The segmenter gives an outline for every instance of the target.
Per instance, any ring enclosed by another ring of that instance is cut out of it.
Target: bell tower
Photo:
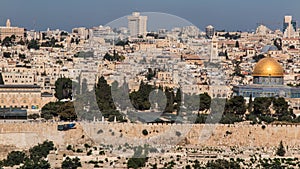
[[[10,19],[7,19],[6,23],[6,27],[11,27],[11,24]]]
[[[210,62],[218,61],[218,40],[216,36],[217,35],[213,35],[211,42],[211,51]]]

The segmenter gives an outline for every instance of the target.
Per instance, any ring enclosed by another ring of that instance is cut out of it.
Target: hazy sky
[[[48,28],[54,29],[59,28],[69,31],[74,27],[84,26],[89,27],[100,25],[104,25],[116,19],[129,14],[134,11],[147,12],[161,12],[171,14],[186,19],[203,30],[207,25],[212,24],[216,29],[237,30],[246,30],[255,29],[258,22],[263,22],[273,28],[282,28],[283,16],[288,14],[293,16],[295,20],[300,21],[300,0],[1,0],[0,5],[0,25],[5,25],[6,18],[10,18],[13,26],[21,26],[28,29],[45,30]]]

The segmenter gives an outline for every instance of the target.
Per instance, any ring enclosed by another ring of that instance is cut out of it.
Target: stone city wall
[[[97,145],[102,144],[122,145],[126,143],[139,145],[148,144],[167,146],[171,146],[181,144],[195,146],[206,146],[210,147],[228,146],[251,147],[272,147],[277,146],[282,139],[284,145],[291,147],[299,147],[300,143],[300,125],[265,125],[265,128],[261,125],[247,125],[243,124],[229,125],[212,125],[172,124],[139,124],[117,123],[104,123],[100,122],[90,123],[76,123],[76,129],[72,129],[67,131],[58,131],[57,128],[58,123],[51,123],[7,122],[0,122],[0,147],[6,147],[10,146],[14,149],[27,149],[46,140],[50,140],[54,142],[57,147],[65,147],[69,144],[76,145],[83,144],[88,141],[91,141]],[[1,154],[6,154],[7,149],[0,148]],[[143,134],[143,130],[147,130],[147,135]]]

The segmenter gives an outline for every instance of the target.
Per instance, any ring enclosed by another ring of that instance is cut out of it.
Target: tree
[[[211,103],[211,98],[208,93],[205,92],[204,94],[200,94],[200,104],[199,109],[200,111],[204,111],[210,109]]]
[[[60,35],[61,36],[68,36],[68,32],[62,31]]]
[[[226,49],[224,54],[226,58],[226,60],[229,60],[229,58],[227,50]]]
[[[78,157],[76,157],[72,159],[68,157],[62,162],[62,169],[77,169],[78,167],[82,167],[80,160]]]
[[[8,58],[12,57],[11,56],[11,53],[9,52],[3,52],[3,57]]]
[[[127,166],[128,168],[132,168],[136,169],[138,168],[145,167],[145,164],[147,160],[146,158],[129,158],[128,163],[127,161]]]
[[[14,151],[10,152],[7,156],[7,159],[4,160],[4,164],[5,166],[9,166],[11,167],[15,165],[18,165],[24,162],[26,156],[24,152],[18,151]]]
[[[34,119],[35,120],[40,117],[40,115],[36,113],[34,114],[32,114],[28,115],[28,119]]]
[[[41,144],[39,144],[29,149],[31,161],[32,159],[35,162],[39,161],[47,157],[50,151],[50,150],[54,150],[54,145],[52,141],[45,141]]]
[[[138,168],[145,167],[146,161],[147,163],[148,157],[147,159],[148,151],[149,147],[148,147],[145,145],[144,147],[140,146],[134,148],[134,153],[133,157],[129,158],[128,163],[127,161],[127,166],[128,168],[132,168],[136,169]]]
[[[185,169],[191,169],[191,166],[190,165],[186,165]]]
[[[125,57],[120,55],[114,51],[113,55],[112,55],[108,53],[105,54],[103,58],[103,60],[112,61],[122,61],[126,58]]]
[[[41,113],[41,117],[47,120],[51,119],[58,116],[60,117],[60,120],[67,121],[72,121],[77,119],[77,113],[75,112],[74,103],[72,102],[49,102],[42,108]]]
[[[104,77],[100,77],[96,86],[96,98],[98,106],[102,114],[106,119],[107,117],[109,121],[113,121],[114,119],[115,116],[118,122],[119,121],[123,120],[123,117],[121,113],[117,110],[112,97],[111,90],[112,90],[110,85],[108,85],[108,84]]]
[[[20,41],[16,43],[23,46],[25,45],[25,41],[24,43],[23,39],[20,39]]]
[[[156,163],[152,165],[151,164],[151,169],[159,169],[157,167],[157,163]]]
[[[111,95],[111,87],[107,82],[103,76],[101,76],[98,81],[97,85],[96,86],[96,93],[97,101],[100,111],[108,110],[112,109],[115,110],[115,106]]]
[[[237,48],[239,48],[240,47],[239,42],[240,41],[236,41],[235,46]]]
[[[63,104],[62,104],[57,111],[58,114],[60,118],[60,120],[67,121],[73,121],[77,119],[77,115],[75,110],[73,102],[67,102]]]
[[[146,147],[144,147],[139,146],[134,148],[134,154],[132,158],[129,158],[128,163],[127,161],[127,166],[128,168],[132,168],[136,169],[138,168],[145,167],[146,161],[147,163],[148,158],[146,157],[148,153],[148,147],[144,146]]]
[[[65,103],[61,102],[50,102],[48,103],[43,107],[42,108],[41,113],[41,117],[47,120],[51,119],[55,116],[58,116],[58,114],[57,110],[59,110],[60,106]]]
[[[153,90],[153,86],[152,86],[141,81],[140,86],[138,91],[133,91],[135,92],[130,93],[130,99],[132,103],[135,108],[135,109],[140,110],[149,110],[151,106],[151,105],[148,98],[151,91]]]
[[[48,169],[50,168],[50,164],[45,159],[49,154],[50,150],[54,150],[54,145],[52,141],[44,141],[43,143],[33,147],[29,149],[29,156],[27,156],[24,152],[18,151],[13,151],[8,154],[7,159],[5,159],[2,164],[2,161],[0,161],[0,169],[2,165],[7,166],[13,167],[13,166],[22,164],[24,164],[20,166],[19,169],[33,169],[31,168],[38,169]]]
[[[71,79],[67,78],[59,78],[55,83],[55,96],[58,100],[67,99],[72,99],[72,83]]]
[[[288,109],[289,105],[288,104],[285,100],[284,98],[280,97],[279,98],[275,98],[273,101],[273,107],[275,111],[276,115],[281,116],[288,115],[289,111]]]
[[[239,169],[241,168],[238,162],[231,160],[230,161],[223,159],[219,159],[214,161],[209,161],[206,166],[206,168],[213,169]]]
[[[248,108],[247,106],[248,112],[252,112],[253,106],[252,94],[251,94],[249,99]]]
[[[195,160],[194,163],[193,168],[196,169],[201,169],[201,166],[199,161],[197,160]]]
[[[13,34],[13,36],[12,34],[10,38],[11,40],[13,43],[16,39],[16,36]]]
[[[244,96],[234,96],[234,97],[227,101],[225,105],[225,113],[229,113],[234,114],[241,115],[245,114],[246,110],[246,102],[244,98],[242,97]]]
[[[154,76],[155,78],[156,75],[156,70],[153,71],[152,68],[148,68],[148,73],[147,71],[146,77],[148,81],[152,80]]]
[[[27,46],[28,49],[33,49],[38,50],[40,47],[37,40],[33,40],[29,41],[29,42]]]
[[[284,146],[283,147],[283,143],[281,140],[278,148],[276,152],[276,155],[280,156],[284,156],[286,152]]]
[[[23,60],[26,59],[26,55],[24,54],[19,53],[18,57],[19,55],[19,59]]]
[[[10,37],[5,37],[2,42],[2,46],[4,46],[8,47],[12,46],[12,41]]]
[[[3,77],[1,71],[0,74],[0,85],[4,85]]]
[[[204,124],[206,122],[207,116],[207,115],[202,114],[198,114],[198,115],[195,121],[195,124]]]
[[[174,96],[175,98],[174,94],[173,89],[166,87],[165,90],[165,95],[167,99],[167,102],[166,107],[164,111],[165,112],[172,113],[174,110],[174,105],[173,107],[174,103]]]
[[[174,102],[178,103],[176,105],[176,107],[173,107],[177,110],[177,114],[180,110],[180,109],[182,102],[182,93],[181,88],[178,88],[176,92],[175,99],[174,97]]]
[[[76,38],[75,43],[78,45],[80,41],[80,39]]]
[[[270,110],[269,108],[272,102],[273,98],[263,97],[257,97],[254,99],[253,106],[253,113],[256,114],[270,114]]]
[[[222,124],[234,124],[234,123],[243,121],[242,117],[236,114],[230,113],[226,113],[228,114],[223,114],[221,119],[220,122]]]

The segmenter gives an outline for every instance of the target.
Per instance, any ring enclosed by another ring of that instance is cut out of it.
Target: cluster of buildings
[[[88,28],[83,27],[75,28],[70,33],[62,30],[48,30],[40,32],[32,30],[28,31],[23,28],[13,27],[8,19],[5,27],[0,27],[0,40],[16,35],[11,45],[1,45],[0,50],[0,63],[2,79],[4,84],[0,85],[0,108],[5,109],[17,108],[27,110],[27,113],[39,113],[41,108],[50,101],[55,101],[55,81],[61,77],[67,77],[78,83],[86,82],[88,89],[92,90],[97,79],[102,76],[110,83],[117,80],[119,84],[128,83],[130,92],[138,90],[140,82],[143,81],[156,86],[169,87],[176,90],[180,87],[185,94],[198,94],[206,92],[212,97],[228,98],[234,95],[241,95],[246,97],[281,96],[288,98],[292,108],[298,110],[300,106],[299,102],[300,92],[295,86],[300,85],[300,49],[299,30],[291,16],[285,16],[283,30],[272,30],[263,25],[258,26],[256,32],[232,32],[216,31],[214,27],[210,25],[202,32],[194,26],[180,27],[169,30],[162,29],[155,32],[147,32],[147,16],[143,16],[135,11],[128,19],[128,27],[114,28],[103,26]],[[106,54],[123,56],[125,59],[121,61],[109,61],[102,59]],[[27,45],[18,42],[25,41],[35,41],[40,45],[38,49],[28,49]],[[153,77],[147,78],[150,72],[155,72]],[[257,63],[258,58],[265,57],[265,58]],[[55,45],[46,45],[53,41]],[[80,89],[76,92],[81,93]]]

